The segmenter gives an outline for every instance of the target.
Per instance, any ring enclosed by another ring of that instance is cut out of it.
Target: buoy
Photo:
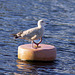
[[[51,45],[41,44],[39,45],[40,47],[36,49],[32,48],[32,45],[30,44],[23,44],[25,45],[20,45],[18,48],[18,59],[24,60],[25,62],[25,60],[38,61],[52,61],[56,59],[56,50],[55,46]]]

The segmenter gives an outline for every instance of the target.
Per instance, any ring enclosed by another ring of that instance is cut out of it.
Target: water
[[[74,74],[75,75],[75,0],[0,0],[0,75],[38,75],[70,75]],[[25,62],[18,60],[17,55],[17,49],[19,45],[24,44],[31,43],[25,40],[23,40],[17,39],[19,40],[14,40],[11,36],[12,33],[16,33],[21,30],[25,30],[34,27],[36,27],[36,24],[39,19],[42,19],[40,18],[45,18],[49,20],[49,25],[46,26],[45,33],[43,37],[43,41],[42,43],[46,44],[50,44],[55,46],[57,49],[57,57],[55,61],[53,62]]]

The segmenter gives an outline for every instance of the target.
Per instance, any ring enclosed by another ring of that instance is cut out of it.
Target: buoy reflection
[[[16,70],[21,72],[22,75],[23,74],[34,75],[38,75],[37,70],[35,69],[36,68],[32,66],[29,62],[25,61],[17,60],[16,63],[17,61],[17,65],[15,65],[19,68]],[[16,73],[14,74],[17,75],[21,75],[17,73]]]

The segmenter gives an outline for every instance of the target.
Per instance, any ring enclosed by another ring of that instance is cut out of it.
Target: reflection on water
[[[19,71],[17,73],[16,72],[14,73],[15,75],[20,75],[20,74],[23,74],[23,75],[26,74],[26,75],[41,75],[42,74],[42,75],[71,75],[67,73],[63,73],[63,74],[62,73],[54,72],[58,70],[56,66],[58,65],[58,62],[60,62],[60,61],[53,61],[53,62],[40,62],[40,61],[21,61],[21,60],[18,60],[16,61],[17,62],[17,65],[16,65],[18,69],[16,70]],[[61,68],[59,68],[61,70]],[[63,69],[63,68],[62,69]],[[18,73],[19,72],[19,73]]]
[[[23,61],[17,60],[17,65],[16,66],[18,67],[17,71],[22,71],[22,74],[28,74],[35,75],[33,74],[37,75],[38,74],[37,71],[34,66],[30,65],[32,64],[26,61]]]
[[[50,69],[51,70],[55,69],[55,65],[54,67],[55,63],[53,62],[46,62],[32,61],[25,61],[17,60],[16,63],[17,61],[17,65],[15,65],[19,68],[16,70],[22,72],[22,74],[26,74],[37,75],[41,73],[42,74],[43,74],[46,72],[45,69]],[[42,73],[43,71],[44,73]],[[48,71],[47,73],[49,73]],[[48,66],[50,67],[47,67]]]

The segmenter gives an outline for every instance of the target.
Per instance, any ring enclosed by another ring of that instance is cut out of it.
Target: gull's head
[[[46,24],[46,20],[41,19],[41,20],[38,21],[38,27],[44,27]]]

